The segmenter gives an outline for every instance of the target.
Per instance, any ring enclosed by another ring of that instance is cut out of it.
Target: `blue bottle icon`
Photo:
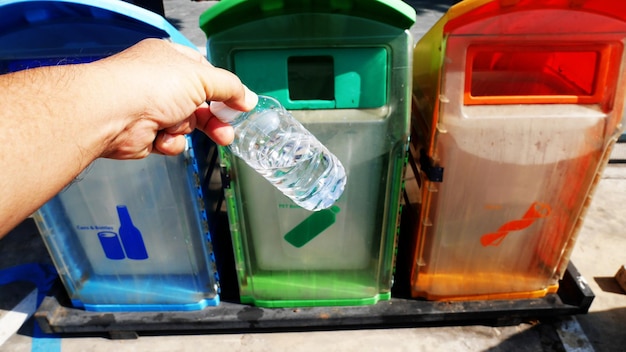
[[[141,233],[138,228],[135,227],[126,206],[122,205],[116,207],[120,223],[120,227],[118,231],[120,239],[126,254],[126,258],[137,260],[143,260],[148,258],[148,254]]]

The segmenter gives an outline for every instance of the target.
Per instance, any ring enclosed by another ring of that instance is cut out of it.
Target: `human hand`
[[[103,97],[108,103],[100,102],[100,107],[113,110],[110,116],[121,116],[121,121],[117,126],[117,132],[107,145],[101,157],[120,159],[133,159],[145,157],[151,153],[171,155],[178,154],[184,150],[186,143],[184,135],[198,128],[220,145],[226,145],[232,142],[234,134],[232,128],[212,115],[206,101],[223,101],[232,108],[247,111],[254,107],[254,99],[246,99],[253,96],[234,74],[225,70],[212,66],[200,53],[190,48],[158,39],[147,39],[122,52],[94,63],[101,68],[102,84],[111,84],[111,97]]]
[[[63,65],[35,68],[0,75],[0,129],[4,132],[0,150],[0,200],[0,237],[58,193],[97,158],[135,159],[146,157],[152,152],[170,155],[182,152],[186,145],[185,134],[197,127],[218,143],[224,145],[230,143],[234,136],[232,128],[212,115],[205,101],[222,101],[234,109],[245,111],[253,108],[254,98],[235,75],[225,70],[213,67],[200,54],[192,49],[158,39],[147,39],[118,54],[89,64]]]

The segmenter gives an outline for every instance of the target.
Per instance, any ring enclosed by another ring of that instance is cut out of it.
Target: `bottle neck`
[[[231,121],[229,123],[231,126],[236,127],[246,120],[248,116],[248,113],[240,112],[240,114],[239,114]]]
[[[122,225],[133,225],[132,220],[130,217],[128,210],[126,206],[117,206],[117,211],[121,226]]]

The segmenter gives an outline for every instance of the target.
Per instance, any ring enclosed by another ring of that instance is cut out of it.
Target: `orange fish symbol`
[[[536,219],[547,217],[550,213],[551,209],[550,206],[544,203],[533,202],[521,219],[508,222],[499,228],[497,232],[486,234],[481,237],[480,241],[483,246],[498,246],[511,231],[518,231],[526,228],[533,224]]]

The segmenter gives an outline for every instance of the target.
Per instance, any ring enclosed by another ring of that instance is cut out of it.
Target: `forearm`
[[[108,140],[114,136],[121,122],[116,125],[109,114],[111,110],[97,105],[105,104],[98,97],[107,93],[98,91],[98,67],[79,65],[36,69],[0,76],[0,125],[3,135],[0,145],[0,168],[2,175],[0,179],[0,237],[7,232],[66,186],[86,167],[103,152]]]

